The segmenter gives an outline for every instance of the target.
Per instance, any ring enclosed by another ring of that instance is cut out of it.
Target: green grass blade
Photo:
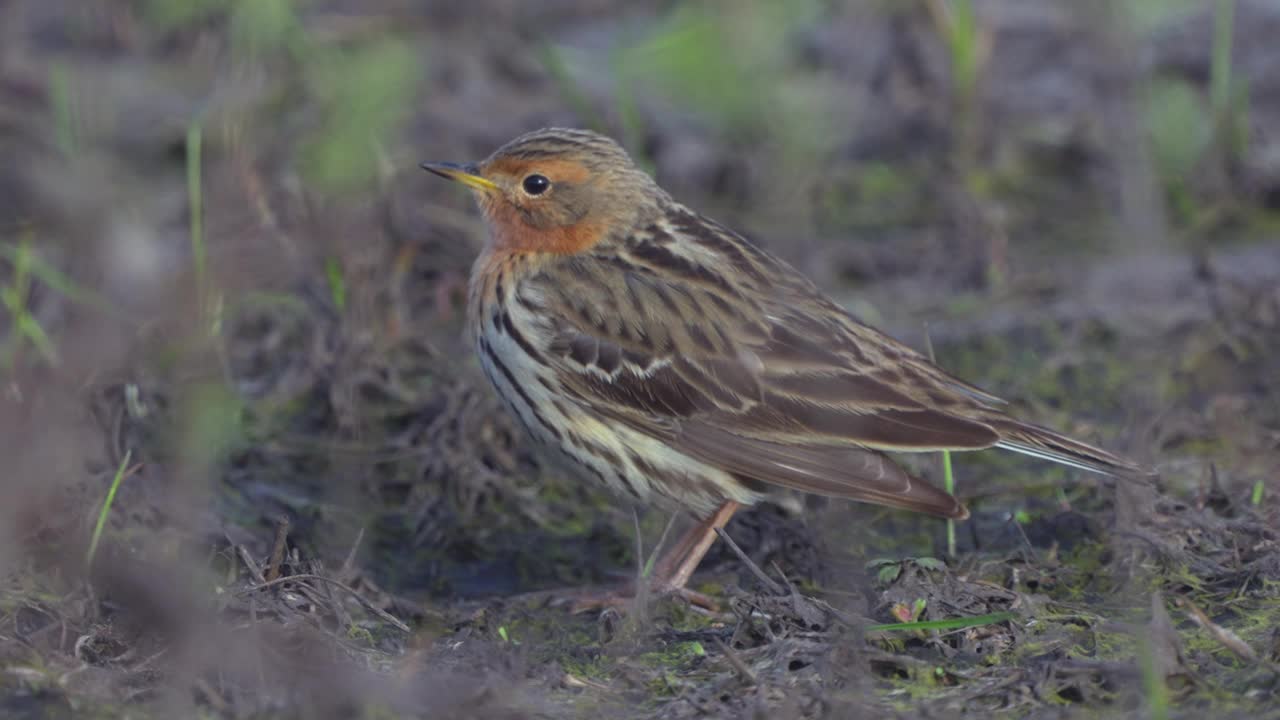
[[[206,281],[206,251],[203,233],[202,204],[203,200],[202,187],[202,126],[197,122],[193,122],[188,129],[186,139],[186,161],[189,210],[189,235],[198,299],[201,307],[205,301]]]
[[[112,307],[105,297],[82,287],[60,270],[36,254],[30,253],[27,260],[29,273],[51,289],[61,294],[74,302],[124,317],[123,313]],[[21,244],[6,243],[0,245],[0,255],[16,265],[23,254],[28,252],[24,247],[27,241],[23,240]]]
[[[106,497],[100,510],[86,555],[86,565],[91,565],[96,554],[97,548],[109,514],[119,487],[125,477],[127,468],[131,458],[131,450],[127,450],[116,471]]]
[[[347,295],[343,267],[338,259],[331,257],[325,260],[325,272],[331,298],[336,309],[340,311],[345,309]]]
[[[1148,717],[1152,720],[1168,720],[1170,707],[1168,690],[1165,679],[1159,671],[1155,656],[1155,652],[1149,639],[1145,637],[1139,637],[1139,642],[1137,658],[1147,701],[1148,711]]]
[[[28,313],[24,313],[16,317],[18,330],[33,344],[50,366],[58,366],[59,359],[53,342],[34,316]]]
[[[57,147],[66,157],[71,158],[77,154],[79,148],[76,112],[70,73],[65,63],[55,61],[50,68],[49,75],[51,102],[54,119],[55,141]]]
[[[13,332],[5,343],[0,361],[6,370],[13,368],[17,363],[23,339],[29,341],[52,367],[58,365],[58,357],[54,344],[26,304],[31,286],[32,268],[36,258],[30,247],[30,233],[26,232],[10,257],[12,265],[12,284],[0,288],[0,301],[8,312],[13,324]]]
[[[951,454],[945,449],[942,453],[942,458],[944,477],[944,488],[947,493],[954,496],[955,486]],[[948,557],[955,557],[957,553],[956,528],[954,519],[947,519],[946,524],[947,550]]]
[[[955,485],[953,467],[950,451],[942,450],[942,458],[944,481],[944,490],[953,497],[955,493]],[[951,519],[946,519],[947,557],[956,557],[956,540],[955,521]],[[930,333],[926,323],[925,328],[925,339],[927,354],[931,362],[936,363],[936,359]]]

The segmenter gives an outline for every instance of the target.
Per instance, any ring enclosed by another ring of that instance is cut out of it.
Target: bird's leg
[[[699,520],[682,534],[675,544],[664,550],[661,544],[653,549],[655,553],[662,552],[653,565],[649,576],[655,578],[668,578],[673,574],[677,566],[692,550],[694,546],[703,534],[707,520]]]
[[[663,554],[654,567],[650,587],[659,594],[671,593],[679,595],[695,605],[709,609],[716,609],[716,603],[709,597],[685,588],[692,574],[710,548],[717,536],[716,530],[724,526],[741,505],[733,501],[727,501],[708,518],[700,521],[687,531],[671,549]],[[605,607],[621,607],[626,605],[635,594],[635,584],[629,583],[625,587],[600,593],[578,593],[574,599],[572,613]]]
[[[672,550],[663,556],[655,566],[654,581],[655,588],[665,591],[678,591],[684,589],[691,576],[714,542],[717,536],[717,529],[723,528],[741,505],[728,499],[709,517],[699,522],[686,533]]]

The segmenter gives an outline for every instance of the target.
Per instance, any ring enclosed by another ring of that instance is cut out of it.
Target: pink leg
[[[689,579],[717,537],[716,529],[723,527],[741,506],[733,501],[726,501],[717,511],[688,530],[675,545],[658,560],[654,568],[651,586],[658,593],[676,593],[698,606],[710,609],[716,609],[716,603],[710,597],[685,589]],[[574,601],[572,613],[605,607],[620,607],[626,605],[635,594],[634,585],[601,593],[588,593],[579,595]]]
[[[727,501],[708,518],[695,525],[672,551],[660,560],[655,575],[655,581],[658,587],[665,590],[683,590],[695,570],[707,553],[717,537],[717,530],[723,528],[741,506],[733,501]]]

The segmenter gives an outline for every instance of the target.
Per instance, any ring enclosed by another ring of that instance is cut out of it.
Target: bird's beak
[[[500,190],[498,185],[480,175],[476,164],[463,164],[444,162],[427,162],[420,164],[422,168],[434,174],[463,184],[474,189],[488,193]]]

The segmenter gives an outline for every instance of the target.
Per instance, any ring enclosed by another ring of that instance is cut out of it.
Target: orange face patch
[[[604,223],[588,219],[574,224],[540,229],[528,224],[521,209],[537,213],[540,205],[556,203],[554,187],[558,184],[576,185],[588,181],[590,177],[589,169],[578,161],[558,158],[528,159],[501,157],[482,169],[484,175],[501,183],[498,178],[510,179],[510,184],[518,186],[525,176],[536,173],[544,175],[552,182],[552,191],[544,197],[522,197],[517,190],[512,197],[492,197],[484,206],[493,230],[496,249],[509,253],[538,252],[557,254],[575,254],[593,246],[604,236]]]
[[[601,240],[605,233],[605,223],[586,220],[575,224],[545,229],[539,229],[528,225],[518,209],[504,200],[493,204],[488,211],[496,248],[500,251],[509,253],[536,252],[556,254],[573,254],[587,250]]]

